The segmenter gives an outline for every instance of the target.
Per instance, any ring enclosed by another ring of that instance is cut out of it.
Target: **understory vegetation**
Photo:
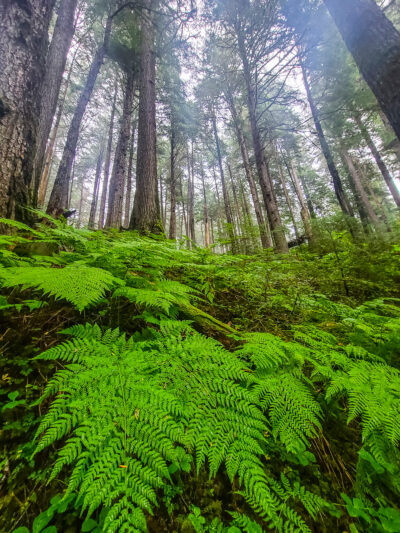
[[[278,255],[267,249],[255,255],[218,255],[205,248],[186,249],[187,241],[169,241],[160,236],[140,236],[134,232],[106,232],[77,229],[47,216],[33,229],[19,222],[3,220],[15,233],[1,236],[0,301],[2,329],[1,387],[3,426],[1,432],[1,531],[44,533],[150,531],[256,533],[264,531],[301,532],[399,532],[400,455],[398,446],[400,437],[400,251],[397,228],[384,237],[353,238],[341,218],[322,219],[315,227],[316,243],[293,248],[289,254]]]

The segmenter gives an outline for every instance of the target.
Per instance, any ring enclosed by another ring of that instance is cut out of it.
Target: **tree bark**
[[[137,230],[142,233],[162,233],[162,223],[160,217],[160,208],[158,198],[156,144],[156,127],[155,104],[156,97],[155,82],[155,53],[154,49],[155,31],[153,19],[153,12],[158,0],[145,0],[141,13],[141,45],[140,49],[139,114],[136,182],[137,183],[132,213],[130,223],[130,229]]]
[[[126,78],[124,94],[123,107],[120,125],[119,135],[115,152],[113,167],[109,187],[108,212],[106,222],[106,227],[120,228],[122,224],[122,217],[127,158],[128,146],[131,135],[134,89],[134,72],[131,68],[126,74]]]
[[[46,147],[56,109],[68,53],[75,30],[74,17],[77,4],[77,0],[63,0],[60,4],[58,15],[51,43],[47,55],[45,73],[42,86],[37,146],[34,163],[33,178],[34,196],[38,191],[44,162]]]
[[[54,0],[26,0],[22,2],[12,1],[0,1],[0,216],[26,221],[30,218],[24,207],[36,205],[32,177],[35,153],[37,148],[41,89],[45,70],[45,61],[48,44],[48,30],[54,4]]]
[[[377,226],[381,223],[371,204],[364,188],[353,161],[349,153],[343,145],[341,148],[342,154],[348,168],[355,187],[356,193],[363,207],[363,210],[366,212],[367,216],[372,223]]]
[[[176,238],[176,171],[175,167],[176,159],[176,154],[175,127],[173,123],[171,124],[170,141],[170,215],[169,234],[169,238],[175,240]]]
[[[273,189],[268,166],[261,140],[260,132],[258,127],[256,113],[256,97],[251,81],[251,73],[244,42],[240,27],[236,27],[236,31],[238,42],[239,52],[242,62],[246,87],[248,104],[249,115],[251,126],[255,158],[258,175],[270,227],[275,243],[276,252],[284,253],[288,252],[288,247],[278,207]]]
[[[304,64],[300,60],[304,84],[306,91],[309,104],[317,133],[319,142],[331,176],[335,193],[340,206],[344,214],[348,216],[354,216],[352,208],[343,188],[343,185],[338,171],[333,158],[332,153],[327,143],[319,117],[319,114],[312,95],[306,71]]]
[[[206,191],[203,163],[201,160],[200,176],[201,175],[203,194],[203,203],[204,201],[203,209],[204,227],[204,231],[205,247],[208,248],[210,247],[210,228],[208,212],[208,207]]]
[[[287,205],[294,229],[295,233],[296,239],[299,240],[300,236],[296,222],[292,205],[292,202],[290,198],[285,179],[284,177],[282,168],[280,163],[278,161],[278,171],[282,187]]]
[[[59,127],[61,120],[65,102],[71,78],[74,62],[74,58],[71,62],[62,96],[59,101],[57,113],[50,139],[45,153],[43,169],[41,174],[38,195],[38,206],[43,207],[45,203],[45,199],[47,190],[51,164],[52,160]]]
[[[133,182],[133,166],[134,148],[136,128],[136,123],[134,122],[132,126],[132,133],[130,141],[130,146],[128,166],[127,173],[127,181],[125,203],[124,225],[125,229],[129,227],[129,220],[131,212],[131,201]]]
[[[228,231],[229,237],[231,244],[232,253],[236,253],[236,248],[237,248],[235,240],[234,227],[233,219],[228,195],[222,161],[222,157],[221,152],[215,115],[213,113],[212,119],[212,123],[215,141],[217,152],[218,163],[223,194],[224,206],[226,219],[228,224]]]
[[[355,120],[360,131],[368,147],[371,152],[382,175],[388,187],[397,206],[400,207],[400,194],[392,177],[390,173],[366,127],[361,121],[360,117],[355,117]]]
[[[389,120],[398,138],[400,139],[400,34],[392,23],[378,6],[374,0],[324,0],[326,5],[338,28],[361,73],[376,97],[381,108]]]
[[[99,190],[101,175],[102,168],[104,157],[104,147],[102,144],[100,151],[97,161],[95,179],[94,186],[93,195],[90,212],[88,225],[89,229],[94,229],[97,208],[99,195]]]
[[[241,152],[246,178],[248,182],[260,233],[260,237],[263,248],[269,248],[274,247],[267,233],[265,223],[260,204],[258,194],[251,169],[251,168],[246,141],[238,117],[234,100],[228,89],[226,92],[226,97],[230,108],[236,132],[237,139]]]
[[[109,177],[111,158],[113,139],[114,122],[116,109],[116,103],[118,91],[118,85],[119,84],[115,83],[113,102],[111,112],[109,127],[108,137],[104,170],[104,174],[99,217],[98,228],[103,230],[104,224],[106,203],[108,188]]]
[[[189,236],[192,242],[196,242],[195,230],[194,207],[194,164],[193,145],[192,141],[191,151],[191,155],[188,148],[187,153],[188,175],[188,216]]]
[[[306,200],[300,183],[297,170],[292,163],[291,168],[291,174],[292,182],[294,186],[301,208],[300,212],[304,227],[305,234],[309,243],[312,241],[313,237],[312,231],[311,218],[309,210],[307,206]]]
[[[61,215],[67,207],[69,183],[70,183],[72,165],[75,154],[78,141],[81,123],[87,106],[93,91],[96,80],[104,60],[104,58],[109,42],[112,24],[112,17],[108,16],[103,42],[96,52],[89,71],[84,88],[80,95],[68,132],[66,142],[54,185],[50,197],[47,209],[47,213],[53,216],[57,217]]]

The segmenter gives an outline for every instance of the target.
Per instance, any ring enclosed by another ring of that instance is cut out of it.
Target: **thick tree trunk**
[[[101,146],[100,152],[97,161],[95,179],[94,186],[93,195],[90,212],[88,225],[89,229],[94,229],[95,223],[96,214],[98,203],[101,174],[104,157],[104,146]]]
[[[100,205],[100,209],[98,227],[99,229],[103,229],[104,225],[105,215],[105,210],[107,197],[109,177],[111,158],[113,139],[114,122],[116,109],[116,103],[118,91],[118,85],[119,84],[115,83],[113,102],[111,112],[109,127],[108,137],[104,170],[104,174],[102,190]]]
[[[54,0],[26,0],[22,2],[1,0],[0,5],[0,216],[25,221],[29,219],[25,206],[35,206],[36,202],[32,178],[34,159],[37,147],[41,90],[45,69],[45,61],[48,44],[48,30],[54,4]]]
[[[169,239],[176,239],[176,173],[175,165],[176,161],[175,130],[174,124],[171,124],[170,141],[170,212],[169,235]]]
[[[376,146],[367,129],[361,121],[360,117],[355,117],[355,120],[360,131],[371,152],[382,175],[386,183],[397,206],[400,207],[400,194],[392,177]]]
[[[237,27],[237,34],[240,57],[242,61],[246,86],[249,115],[251,126],[255,158],[259,181],[269,222],[270,227],[275,244],[276,251],[282,253],[288,252],[288,247],[284,231],[270,176],[267,162],[261,140],[260,132],[258,127],[256,113],[256,99],[254,90],[251,81],[251,73],[241,29]]]
[[[400,34],[392,23],[378,6],[375,0],[324,0],[326,5],[334,20],[349,50],[353,56],[357,65],[369,86],[375,95],[381,108],[389,120],[399,139],[400,139]]]
[[[127,181],[125,203],[124,223],[124,227],[127,228],[129,227],[129,222],[131,211],[131,202],[133,182],[133,166],[134,150],[136,127],[135,121],[132,126],[132,133],[130,143],[129,158],[127,172]]]
[[[47,213],[56,217],[60,216],[67,207],[68,197],[68,192],[71,175],[72,164],[74,159],[79,136],[81,123],[87,106],[93,91],[96,80],[102,65],[109,41],[110,37],[112,22],[112,18],[108,16],[103,42],[96,52],[89,71],[84,88],[80,96],[68,131],[67,138],[62,157],[47,208]]]
[[[335,193],[340,206],[344,214],[348,216],[354,216],[352,208],[343,188],[343,185],[338,171],[334,161],[333,156],[325,137],[319,117],[319,114],[312,95],[305,67],[301,61],[301,66],[304,84],[306,91],[308,100],[321,148],[329,171],[331,176]]]
[[[140,81],[138,138],[136,179],[137,183],[130,225],[130,229],[137,230],[142,233],[162,233],[162,223],[160,217],[160,208],[158,200],[156,142],[156,127],[155,104],[156,97],[155,78],[155,68],[154,33],[153,10],[156,6],[158,0],[146,0],[142,9],[141,20],[140,76]]]
[[[374,225],[378,226],[381,223],[371,204],[364,188],[353,161],[349,153],[345,147],[341,148],[343,158],[345,161],[348,168],[355,187],[356,193],[363,207],[363,209],[366,213],[369,219]]]
[[[34,194],[37,194],[42,173],[47,142],[49,137],[54,115],[56,111],[59,94],[68,53],[75,30],[74,17],[77,4],[77,0],[63,0],[60,4],[57,20],[55,26],[51,43],[48,52],[46,62],[46,69],[42,87],[37,146],[34,163],[33,180]]]
[[[226,91],[226,96],[231,112],[236,132],[237,139],[241,152],[246,178],[248,182],[260,233],[261,242],[263,248],[271,248],[273,245],[267,233],[265,223],[260,204],[258,194],[251,169],[247,146],[246,142],[237,113],[235,103],[230,92]]]
[[[217,152],[217,156],[223,195],[225,214],[228,225],[228,230],[229,238],[231,242],[232,253],[236,253],[236,246],[234,230],[234,226],[232,214],[226,185],[224,172],[223,168],[221,152],[215,114],[212,117],[212,123],[215,141]]]
[[[122,224],[122,218],[124,191],[126,172],[127,155],[129,142],[131,135],[134,89],[134,71],[130,70],[126,75],[126,80],[124,94],[123,107],[120,125],[119,135],[114,158],[113,168],[110,181],[109,189],[108,212],[106,222],[106,227],[120,228]]]

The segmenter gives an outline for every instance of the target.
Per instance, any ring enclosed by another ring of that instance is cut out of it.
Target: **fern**
[[[91,305],[99,302],[104,295],[105,291],[110,289],[121,282],[105,270],[81,265],[72,265],[63,268],[29,267],[7,268],[0,269],[0,277],[3,287],[15,287],[21,285],[22,289],[33,288],[41,289],[44,293],[53,296],[57,299],[64,299],[70,302],[80,311]]]
[[[171,482],[170,467],[189,469],[188,452],[195,458],[197,470],[207,461],[211,475],[215,475],[223,463],[231,482],[237,475],[245,498],[270,523],[281,529],[284,523],[294,522],[301,531],[309,531],[298,515],[284,504],[265,473],[261,459],[266,427],[263,414],[254,402],[254,393],[239,384],[247,379],[249,369],[236,355],[226,351],[214,340],[198,335],[186,322],[161,322],[160,332],[153,330],[151,339],[127,339],[116,330],[103,332],[96,326],[75,326],[64,332],[74,335],[73,339],[40,355],[40,359],[64,361],[65,369],[57,372],[45,390],[44,397],[57,394],[48,413],[44,416],[37,433],[40,437],[36,453],[60,439],[68,438],[54,466],[51,479],[57,476],[66,465],[73,466],[66,495],[77,490],[82,508],[90,514],[102,504],[110,509],[104,527],[106,531],[144,531],[144,511],[151,513],[157,502],[157,491]]]

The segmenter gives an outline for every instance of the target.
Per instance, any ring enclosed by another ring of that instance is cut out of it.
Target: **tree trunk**
[[[127,181],[125,203],[124,225],[125,229],[129,227],[129,220],[131,212],[131,201],[133,182],[133,165],[134,149],[136,126],[135,121],[132,126],[132,135],[130,141],[130,146],[128,166],[127,173]]]
[[[130,229],[137,230],[142,233],[162,233],[162,223],[160,217],[160,209],[158,199],[156,145],[156,127],[155,104],[156,97],[155,82],[155,63],[153,10],[156,6],[157,0],[146,0],[142,9],[141,18],[140,78],[139,114],[138,135],[137,164],[136,179],[137,183],[132,213],[130,223]]]
[[[389,120],[398,138],[400,139],[400,33],[377,5],[375,0],[324,0],[326,5],[338,28],[361,73],[376,97],[381,108]]]
[[[228,225],[228,230],[229,238],[231,242],[232,253],[236,253],[236,246],[232,213],[231,211],[229,199],[226,185],[223,167],[222,163],[222,159],[220,145],[217,128],[216,119],[215,114],[212,117],[212,123],[215,141],[216,145],[218,162],[224,202],[225,214]]]
[[[97,161],[95,179],[94,186],[93,195],[90,212],[88,225],[89,229],[94,229],[95,223],[96,214],[98,202],[100,181],[102,168],[104,157],[104,146],[101,146],[100,152]]]
[[[0,1],[0,216],[26,221],[30,218],[24,207],[36,205],[36,199],[33,194],[33,184],[32,179],[34,159],[37,146],[41,90],[45,69],[45,61],[48,44],[48,30],[54,4],[54,0],[26,0],[22,2],[12,1]]]
[[[240,57],[242,61],[247,93],[249,115],[251,126],[255,158],[258,175],[270,227],[275,243],[276,252],[284,253],[288,252],[288,247],[278,207],[270,178],[268,164],[265,155],[257,122],[256,111],[256,99],[254,90],[252,86],[250,68],[246,52],[245,45],[240,28],[237,28],[237,34]]]
[[[263,248],[270,248],[274,245],[270,240],[266,230],[265,223],[260,204],[258,194],[252,173],[250,163],[246,141],[238,117],[235,104],[231,93],[227,91],[226,96],[231,112],[236,131],[237,139],[241,152],[246,178],[248,182],[251,194],[260,234],[261,242]]]
[[[384,179],[388,187],[397,206],[400,207],[400,194],[392,177],[376,146],[372,139],[370,134],[365,126],[361,121],[360,117],[355,117],[355,120],[360,131],[369,148]]]
[[[394,152],[397,158],[398,162],[400,162],[400,141],[397,137],[388,119],[381,109],[379,109],[379,115],[387,131],[393,136],[393,140],[386,146],[385,147],[386,149]]]
[[[193,141],[192,144],[191,154],[189,154],[189,149],[187,153],[188,173],[188,216],[189,236],[192,242],[196,242],[195,230],[194,207],[194,164],[193,145]]]
[[[353,210],[345,193],[341,179],[333,158],[332,154],[325,137],[319,117],[318,111],[313,99],[305,67],[300,60],[303,78],[308,100],[318,137],[319,142],[331,176],[335,193],[340,206],[344,214],[348,216],[354,216]]]
[[[299,240],[300,236],[297,226],[293,210],[292,204],[287,187],[285,179],[283,173],[282,168],[280,163],[278,161],[278,171],[282,187],[288,208],[289,212],[291,218],[295,233],[296,239]]]
[[[369,219],[374,225],[379,226],[380,221],[374,210],[372,205],[370,202],[357,171],[355,167],[354,163],[349,153],[346,148],[342,146],[341,150],[342,154],[350,173],[351,177],[353,181],[356,192],[356,196],[358,196],[360,202]]]
[[[108,16],[103,42],[96,52],[89,71],[84,88],[80,96],[68,131],[67,138],[62,157],[47,208],[47,213],[53,216],[57,217],[61,215],[67,207],[68,190],[71,177],[71,171],[78,141],[81,123],[87,106],[93,91],[96,80],[103,62],[108,45],[110,37],[112,22],[111,16]]]
[[[75,30],[74,17],[77,4],[77,0],[63,0],[60,4],[57,20],[55,26],[51,43],[47,54],[45,75],[43,81],[38,133],[37,146],[34,163],[33,180],[34,194],[37,194],[42,173],[46,147],[55,113],[68,53]]]
[[[204,220],[204,231],[205,247],[208,248],[210,247],[210,228],[208,212],[208,208],[206,191],[204,171],[203,164],[202,160],[201,162],[201,167],[200,171],[202,183],[203,195],[203,200],[204,204],[203,209],[204,216],[203,214]]]
[[[301,208],[300,212],[304,227],[305,234],[309,243],[312,241],[313,237],[312,231],[311,218],[309,210],[307,207],[307,205],[299,179],[297,171],[292,163],[291,170],[291,174],[292,182],[294,186]]]
[[[74,62],[74,58],[71,62],[62,96],[59,103],[56,117],[52,132],[45,155],[43,169],[40,180],[38,195],[38,207],[44,207],[50,173],[50,169],[52,160],[59,127],[61,120],[64,108],[66,98],[71,78]]]
[[[170,213],[169,236],[170,239],[176,239],[176,172],[175,165],[176,159],[175,132],[175,128],[174,124],[171,124],[170,141]]]
[[[108,188],[109,175],[112,149],[113,139],[114,121],[116,109],[116,103],[118,91],[118,85],[119,84],[115,83],[113,102],[111,112],[109,128],[107,146],[105,162],[104,169],[104,174],[99,216],[98,228],[103,230],[104,224],[106,203]]]
[[[126,80],[124,94],[123,107],[120,125],[119,135],[114,158],[113,168],[110,181],[109,189],[108,212],[106,222],[106,227],[120,228],[122,224],[122,218],[124,191],[126,173],[126,169],[128,146],[131,135],[134,89],[134,72],[131,68],[126,74]]]

